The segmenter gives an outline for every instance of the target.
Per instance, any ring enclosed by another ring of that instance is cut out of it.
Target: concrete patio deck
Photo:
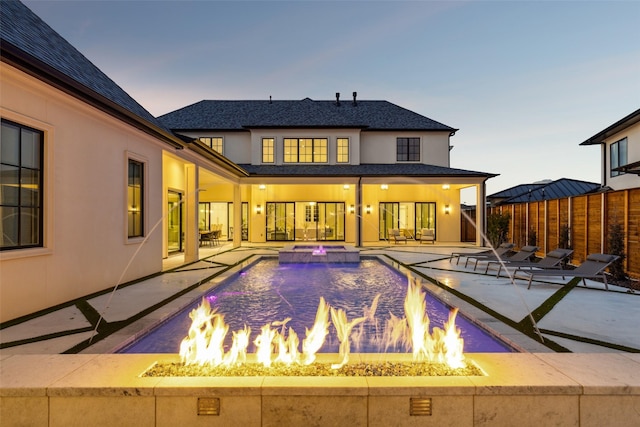
[[[522,335],[512,327],[526,321],[532,312],[536,315],[537,325],[545,338],[572,352],[640,352],[640,336],[637,332],[637,320],[640,316],[640,294],[628,292],[626,288],[610,286],[610,291],[605,291],[602,283],[587,280],[588,287],[576,286],[563,296],[555,295],[572,278],[535,281],[528,291],[524,280],[511,281],[509,277],[482,274],[455,262],[449,262],[449,253],[463,251],[476,252],[477,248],[441,245],[407,245],[371,246],[361,248],[361,256],[377,256],[414,274],[431,278],[439,282],[440,287],[423,280],[433,293],[504,337]],[[181,255],[165,259],[163,274],[132,284],[121,285],[115,292],[111,291],[37,314],[19,323],[4,325],[0,333],[0,354],[58,354],[68,352],[109,353],[131,340],[199,297],[205,291],[261,256],[276,256],[280,247],[271,245],[248,245],[233,249],[229,244],[201,250],[201,261],[185,266]],[[527,338],[519,337],[515,347],[530,352],[549,351]],[[97,319],[102,314],[104,318],[96,336],[94,330]],[[83,349],[82,343],[93,336],[95,344]],[[555,305],[547,307],[552,300]]]
[[[507,278],[480,274],[448,260],[448,255],[461,247],[430,246],[362,247],[362,255],[375,256],[399,269],[424,278],[423,284],[434,294],[518,348],[522,353],[467,354],[468,363],[475,363],[485,372],[483,376],[423,377],[140,377],[153,364],[180,360],[176,354],[108,354],[148,330],[222,280],[263,256],[277,256],[277,246],[248,246],[231,250],[229,246],[206,250],[199,262],[184,267],[180,256],[166,259],[164,274],[44,312],[0,330],[0,424],[5,425],[55,426],[170,426],[174,425],[269,426],[512,426],[564,425],[594,427],[610,425],[635,427],[640,424],[640,353],[640,339],[636,330],[639,296],[614,287],[605,292],[600,283],[588,282],[589,287],[561,286],[556,282],[538,282],[528,291],[524,282],[514,284]],[[530,314],[537,319],[547,345],[542,344],[521,331]],[[95,328],[98,313],[105,313],[92,346],[83,345]],[[377,362],[382,355],[352,354],[353,361]],[[397,360],[411,355],[383,355],[384,360]],[[581,354],[555,353],[560,348]],[[319,359],[334,357],[338,355],[320,354]]]

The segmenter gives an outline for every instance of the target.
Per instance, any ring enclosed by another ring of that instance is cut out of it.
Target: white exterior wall
[[[628,164],[640,161],[640,123],[638,123],[607,139],[602,146],[603,151],[601,159],[606,159],[603,163],[602,168],[603,172],[602,181],[603,185],[607,185],[615,190],[620,190],[640,187],[640,176],[629,173],[612,177],[611,173],[610,148],[612,144],[626,137],[628,150],[627,157]]]
[[[95,292],[115,286],[121,275],[124,282],[160,271],[162,267],[162,233],[149,236],[126,273],[125,268],[143,239],[127,239],[127,160],[129,156],[145,163],[145,229],[149,230],[162,216],[162,149],[169,146],[134,128],[1,62],[0,98],[2,118],[44,131],[44,248],[0,251],[0,321],[5,321]]]
[[[419,137],[421,140],[421,159],[420,163],[449,167],[449,132],[415,132],[401,131],[379,132],[363,132],[360,149],[361,153],[360,158],[362,164],[392,164],[397,163],[396,158],[396,139],[399,137]]]

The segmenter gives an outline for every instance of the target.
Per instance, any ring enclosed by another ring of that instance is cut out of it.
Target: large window
[[[420,139],[416,137],[410,138],[397,138],[397,161],[420,161]]]
[[[610,145],[610,161],[611,175],[612,177],[617,176],[625,172],[615,171],[614,169],[627,164],[628,163],[627,150],[627,138],[624,138]]]
[[[128,198],[128,237],[142,237],[144,232],[143,226],[144,226],[143,220],[144,216],[143,193],[144,195],[143,163],[129,158],[128,163],[128,186],[127,190]]]
[[[349,138],[337,138],[336,144],[337,146],[336,163],[349,163]]]
[[[284,163],[327,163],[327,138],[305,138],[301,139],[291,138],[284,138]]]
[[[1,237],[0,246],[1,250],[43,246],[43,233],[42,229],[43,219],[42,207],[43,203],[43,132],[9,121],[1,120],[0,153],[0,225]]]
[[[274,163],[274,138],[262,138],[262,163]]]
[[[199,140],[213,150],[219,153],[219,154],[223,154],[223,138],[221,137],[200,137]]]

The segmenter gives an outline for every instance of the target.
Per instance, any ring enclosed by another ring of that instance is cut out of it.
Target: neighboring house
[[[554,181],[546,181],[529,184],[522,184],[487,196],[487,200],[491,207],[510,204],[533,202],[577,196],[599,191],[601,188],[600,184],[577,180],[564,178]]]
[[[221,229],[223,238],[238,246],[244,241],[253,242],[308,240],[343,242],[349,244],[386,243],[388,228],[399,228],[412,235],[422,228],[434,228],[437,241],[460,242],[460,189],[476,188],[476,204],[485,204],[485,181],[495,175],[449,167],[450,138],[457,130],[385,101],[338,101],[203,101],[156,119],[64,39],[19,1],[0,2],[0,115],[3,123],[0,150],[0,323],[159,272],[164,258],[175,252],[184,252],[185,262],[199,259],[201,229]],[[477,213],[476,223],[485,224],[484,212]],[[481,244],[481,226],[476,232],[476,244]]]
[[[388,230],[399,228],[410,238],[424,228],[434,229],[437,241],[460,242],[459,195],[461,188],[475,187],[478,200],[483,198],[485,180],[495,175],[449,167],[450,138],[457,130],[386,101],[358,100],[355,91],[349,101],[341,101],[338,93],[333,101],[317,101],[306,98],[299,101],[260,100],[246,101],[201,101],[158,118],[164,125],[194,144],[221,153],[249,173],[249,177],[243,179],[243,198],[242,224],[250,224],[242,238],[253,242],[310,240],[339,241],[358,244],[388,240]],[[229,199],[203,176],[200,180],[200,225],[206,229],[214,222],[221,222],[224,230],[228,228],[225,212]],[[485,223],[481,216],[477,223]]]
[[[609,187],[614,190],[620,190],[640,187],[640,108],[632,113],[581,143],[579,145],[601,145],[601,183],[603,187]]]

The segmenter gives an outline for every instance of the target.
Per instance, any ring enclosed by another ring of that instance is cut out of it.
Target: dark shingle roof
[[[425,164],[373,164],[351,165],[289,165],[285,166],[275,165],[260,165],[240,164],[239,166],[253,176],[311,176],[315,177],[322,176],[336,177],[345,176],[385,176],[442,177],[446,176],[455,177],[493,177],[497,175],[487,173]]]
[[[159,117],[165,126],[174,130],[245,130],[249,128],[363,128],[370,130],[446,131],[453,134],[458,130],[386,101],[359,101],[354,105],[352,101],[342,102],[338,106],[335,101],[316,101],[306,98],[300,101],[288,100],[275,101],[265,100],[247,100],[243,101],[223,100],[204,100]]]
[[[600,184],[589,182],[563,178],[558,180],[547,183],[539,184],[527,184],[521,185],[487,196],[487,200],[497,202],[497,204],[508,204],[532,202],[577,196],[594,192],[600,189]],[[509,197],[505,196],[510,193]]]
[[[12,0],[8,1],[3,0],[0,4],[0,38],[2,46],[3,56],[12,53],[28,60],[30,64],[35,64],[39,67],[41,72],[48,72],[52,75],[56,74],[58,78],[69,79],[97,95],[105,98],[109,101],[157,127],[167,131],[153,116],[61,36],[49,26],[21,2]]]

